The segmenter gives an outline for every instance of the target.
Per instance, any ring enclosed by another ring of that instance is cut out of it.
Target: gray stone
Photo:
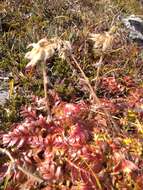
[[[123,18],[122,20],[124,24],[127,28],[129,31],[129,38],[130,38],[141,45],[143,45],[143,21],[140,17],[133,15],[128,16],[127,18]]]

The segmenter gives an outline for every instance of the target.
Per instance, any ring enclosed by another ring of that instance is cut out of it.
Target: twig
[[[0,147],[0,152],[7,155],[13,164],[14,162],[15,164],[15,162],[14,158],[13,158],[8,150],[1,148]]]
[[[44,92],[46,105],[46,109],[49,116],[50,114],[50,103],[48,93],[48,82],[46,70],[46,61],[43,61],[42,65],[43,73],[43,78]]]
[[[86,77],[86,76],[82,69],[73,55],[71,55],[71,57],[76,65],[76,66],[80,71],[85,81],[89,88],[94,101],[94,103],[95,101],[97,105],[98,104],[99,106],[100,102],[92,87],[89,81],[88,77]]]
[[[85,168],[80,168],[80,166],[78,166],[68,159],[66,157],[65,159],[69,164],[70,165],[75,168],[79,171],[83,172],[84,173],[88,173],[90,172],[84,169]],[[85,161],[86,160],[83,160],[87,166],[88,168],[92,173],[95,179],[100,190],[102,190],[102,189],[101,185],[97,176]]]
[[[101,65],[103,61],[103,56],[101,56],[98,63],[99,66],[97,68],[97,72],[95,84],[95,90],[96,92],[98,81],[99,75],[100,73]]]
[[[40,183],[44,182],[43,181],[43,180],[36,176],[30,173],[30,172],[18,165],[17,164],[17,168],[21,171],[27,176]],[[10,160],[12,165],[16,165],[16,162],[12,156],[9,151],[3,148],[0,148],[0,152],[8,156]]]
[[[93,175],[100,190],[102,190],[102,187],[98,177],[91,167],[89,165],[85,159],[81,157],[81,158],[84,162]]]
[[[98,105],[97,106],[101,107],[101,103],[94,90],[90,83],[89,79],[87,78],[84,72],[78,63],[73,54],[70,55],[72,59],[76,65],[76,66],[80,71],[82,75],[82,76],[84,79],[89,88],[91,94],[93,98],[94,103]],[[104,112],[107,117],[107,118],[110,123],[114,128],[116,131],[116,132],[119,131],[118,126],[117,128],[116,124],[112,118],[112,117],[108,111],[104,108],[102,108]]]

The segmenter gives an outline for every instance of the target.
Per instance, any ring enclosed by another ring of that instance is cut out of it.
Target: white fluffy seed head
[[[32,66],[30,67],[34,67],[37,63],[41,61],[45,61],[49,59],[50,57],[54,56],[55,53],[58,52],[59,57],[63,59],[65,59],[66,55],[65,56],[66,51],[71,51],[71,45],[69,41],[64,41],[58,38],[52,38],[49,40],[48,40],[45,38],[44,38],[35,43],[29,44],[28,47],[33,47],[33,49],[25,54],[25,58],[30,60],[31,61],[27,64],[26,68]]]

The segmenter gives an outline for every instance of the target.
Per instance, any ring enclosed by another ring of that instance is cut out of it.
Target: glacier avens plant
[[[61,59],[65,59],[66,57],[65,53],[68,51],[71,51],[71,45],[69,41],[65,41],[60,39],[61,38],[52,38],[50,39],[44,38],[35,43],[30,44],[26,47],[30,48],[31,47],[33,48],[25,54],[25,58],[31,61],[26,65],[26,68],[33,67],[37,65],[38,63],[42,65],[43,69],[43,80],[45,97],[46,105],[47,110],[49,115],[50,115],[50,104],[48,96],[47,82],[48,83],[46,71],[46,63],[48,60],[48,59],[52,57],[56,54],[58,54],[58,55]]]

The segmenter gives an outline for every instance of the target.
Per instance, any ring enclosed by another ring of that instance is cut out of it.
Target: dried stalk
[[[100,74],[101,65],[103,61],[103,56],[101,56],[98,63],[99,66],[97,68],[97,72],[95,84],[95,88],[94,86],[95,91],[96,91],[98,83],[99,74]]]
[[[76,66],[79,70],[81,72],[82,76],[84,79],[86,83],[89,88],[91,94],[93,98],[93,101],[96,105],[97,103],[97,106],[101,107],[101,103],[94,90],[90,83],[89,79],[86,76],[84,72],[78,63],[74,56],[75,55],[70,54],[72,55],[70,55]],[[110,123],[114,128],[116,131],[119,131],[118,126],[117,128],[116,124],[112,118],[111,114],[104,108],[102,108],[104,112],[107,117],[107,118]]]
[[[3,148],[0,148],[0,152],[8,156],[11,162],[11,168],[16,165],[18,169],[24,173],[25,175],[29,177],[35,181],[39,182],[37,183],[42,183],[43,181],[43,180],[36,176],[31,173],[25,169],[23,168],[19,165],[18,166],[16,162],[9,151]]]
[[[46,104],[46,108],[48,116],[50,116],[50,102],[48,94],[48,81],[46,69],[46,61],[43,61],[42,67],[43,71],[43,78],[44,92],[45,100]]]
[[[100,102],[97,96],[94,91],[94,90],[91,85],[89,81],[88,76],[87,78],[83,70],[82,69],[73,55],[71,55],[72,60],[73,60],[76,65],[76,66],[79,70],[81,72],[82,76],[84,79],[89,88],[91,94],[93,98],[93,101],[97,103],[96,104],[100,105]]]
[[[88,173],[88,171],[83,168],[79,168],[81,167],[77,165],[68,159],[66,157],[65,159],[68,163],[70,165],[75,168],[79,171],[83,172],[84,173]],[[102,190],[102,187],[99,180],[97,174],[96,176],[96,172],[95,174],[94,172],[90,167],[85,161],[86,160],[83,160],[87,166],[88,168],[92,173],[95,179],[100,190]]]

